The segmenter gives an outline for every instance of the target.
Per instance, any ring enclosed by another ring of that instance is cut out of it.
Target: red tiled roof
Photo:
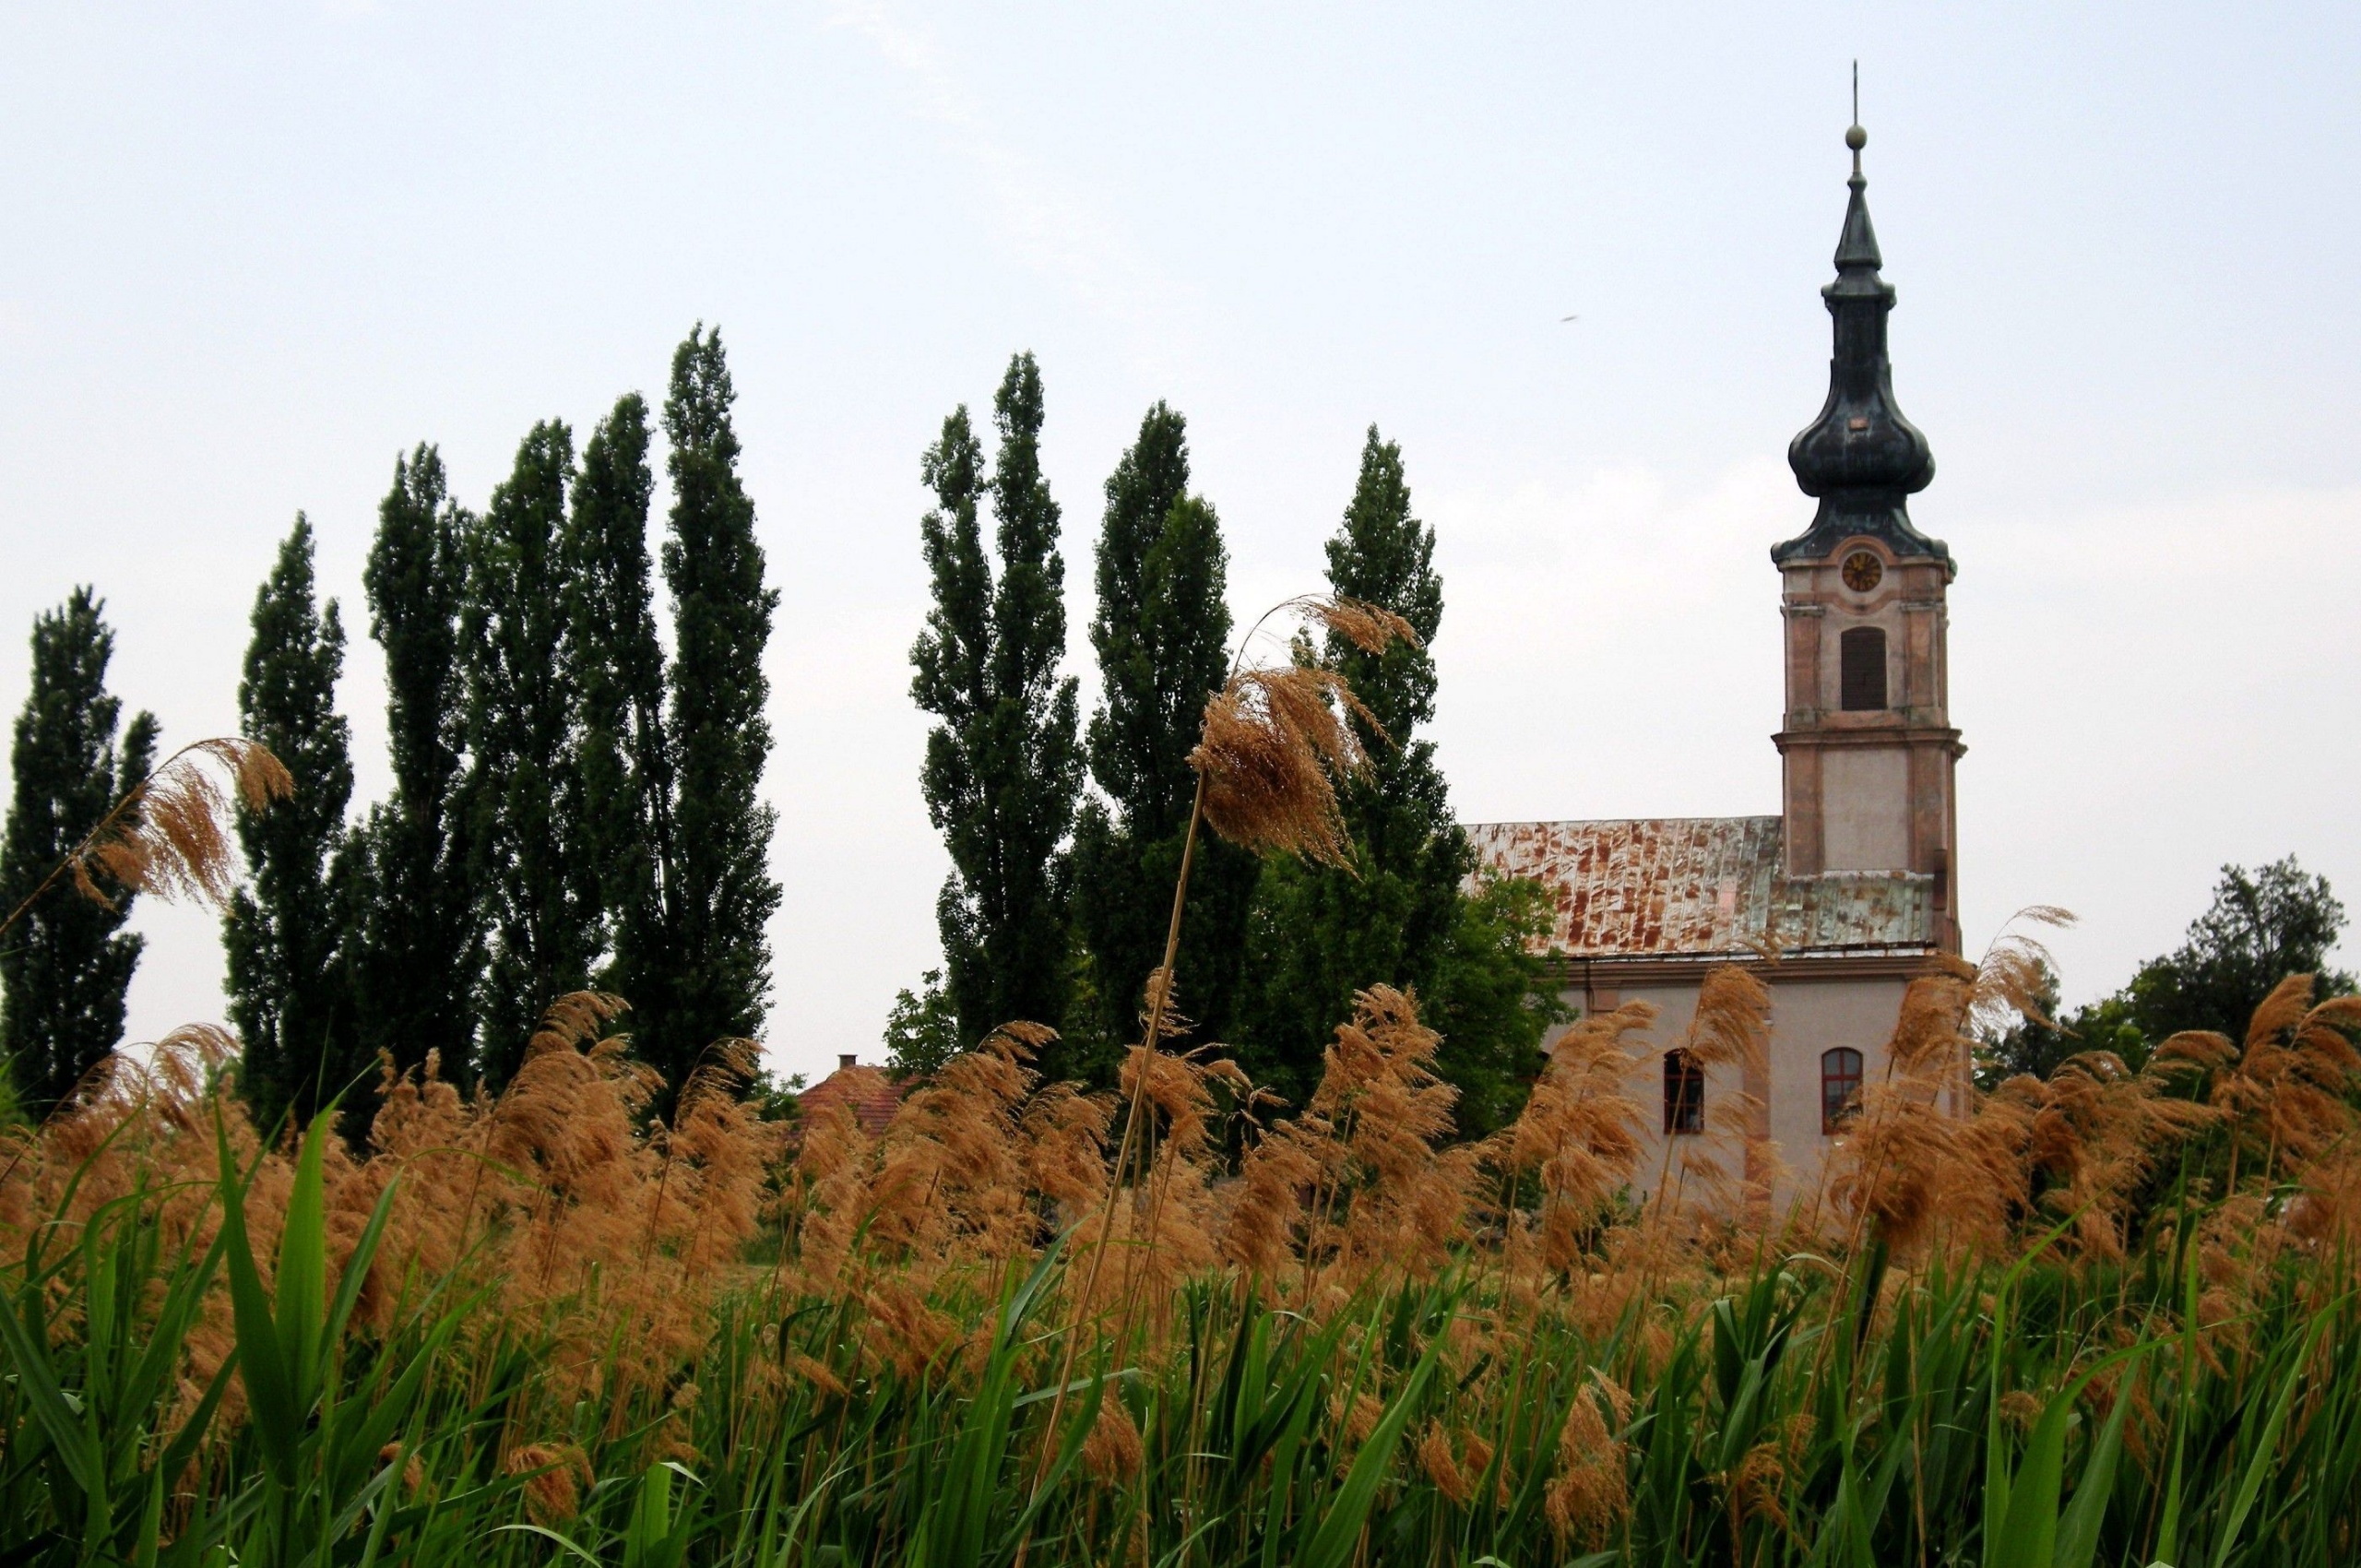
[[[1839,873],[1791,879],[1784,874],[1782,818],[1750,817],[1471,824],[1465,830],[1483,864],[1501,873],[1541,882],[1551,892],[1555,919],[1542,949],[1574,957],[1662,956],[1741,953],[1769,933],[1786,952],[1929,946],[1933,941],[1932,877],[1912,873]]]
[[[883,1133],[899,1106],[903,1090],[880,1069],[857,1065],[839,1069],[797,1097],[802,1117],[807,1120],[835,1104],[848,1104],[865,1133],[873,1137]]]

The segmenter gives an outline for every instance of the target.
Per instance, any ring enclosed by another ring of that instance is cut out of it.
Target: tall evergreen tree
[[[236,826],[253,884],[234,894],[224,924],[231,1018],[245,1049],[242,1087],[267,1127],[287,1113],[303,1122],[362,1072],[346,930],[352,901],[344,816],[352,790],[349,724],[335,709],[335,686],[342,667],[344,635],[337,603],[315,601],[313,533],[301,513],[256,598],[239,692],[241,732],[268,747],[289,769],[293,795],[263,812],[240,804]]]
[[[489,507],[471,533],[463,627],[469,674],[469,814],[474,878],[492,946],[483,988],[479,1070],[495,1087],[510,1076],[540,1016],[556,997],[586,986],[599,949],[598,887],[583,838],[582,780],[576,763],[581,701],[576,672],[566,659],[566,609],[571,597],[563,546],[567,493],[575,473],[571,434],[562,422],[539,422],[520,445],[510,478],[494,490]]]
[[[1433,565],[1434,532],[1415,517],[1399,449],[1370,428],[1354,496],[1326,550],[1332,590],[1399,613],[1418,636],[1373,656],[1332,635],[1325,655],[1345,674],[1375,723],[1355,719],[1372,756],[1370,773],[1344,790],[1341,803],[1357,862],[1351,871],[1279,860],[1264,868],[1250,937],[1253,989],[1251,1063],[1283,1094],[1299,1099],[1316,1083],[1324,1042],[1349,1013],[1354,990],[1377,982],[1417,988],[1427,1021],[1444,1034],[1438,1069],[1462,1090],[1461,1128],[1481,1134],[1509,1118],[1533,1069],[1546,1015],[1536,1004],[1537,968],[1523,948],[1541,912],[1529,886],[1509,884],[1471,898],[1463,889],[1477,862],[1465,834],[1454,823],[1432,742],[1418,733],[1433,718],[1437,679],[1430,647],[1442,616],[1442,583]]]
[[[667,896],[671,857],[672,777],[663,709],[665,666],[654,612],[647,530],[652,491],[647,404],[635,393],[623,396],[586,443],[567,527],[566,661],[580,682],[581,726],[578,754],[583,811],[583,843],[597,881],[610,958],[600,983],[634,1003],[651,1028],[668,1012],[675,963]]]
[[[714,1040],[754,1037],[762,1028],[772,979],[765,927],[781,897],[767,866],[777,812],[759,801],[759,785],[773,740],[765,713],[768,689],[762,664],[779,593],[765,586],[765,554],[755,537],[754,509],[736,469],[741,449],[730,420],[734,393],[718,329],[698,328],[676,350],[664,411],[673,502],[661,564],[672,600],[676,643],[667,736],[676,787],[670,874],[664,887],[672,923],[671,987],[652,1024],[635,1034],[640,1049],[676,1087]]]
[[[1090,773],[1108,800],[1085,803],[1074,828],[1075,919],[1091,960],[1100,1048],[1092,1063],[1052,1063],[1074,1075],[1109,1077],[1121,1043],[1136,1032],[1147,976],[1162,959],[1173,886],[1193,799],[1194,777],[1186,758],[1199,738],[1204,704],[1228,675],[1231,621],[1226,600],[1227,556],[1213,507],[1189,493],[1189,461],[1183,416],[1158,401],[1109,479],[1096,573],[1097,609],[1089,631],[1102,677],[1102,699],[1087,728]],[[1205,833],[1199,839],[1189,892],[1179,1004],[1204,1039],[1224,1038],[1230,1029],[1256,862],[1246,853]]]
[[[385,655],[391,799],[373,808],[361,842],[365,854],[355,979],[363,1050],[386,1053],[405,1071],[438,1051],[446,1075],[459,1076],[469,1069],[475,1032],[475,990],[484,962],[465,814],[466,679],[460,635],[466,577],[465,548],[473,520],[448,497],[444,466],[434,446],[422,445],[397,464],[362,577],[371,610],[371,632]]]
[[[931,820],[944,835],[955,869],[937,904],[951,1001],[964,1042],[971,1044],[999,1024],[1021,1020],[1062,1027],[1071,986],[1071,866],[1062,847],[1072,826],[1081,774],[1076,683],[1056,674],[1065,640],[1058,509],[1038,467],[1044,397],[1037,363],[1026,352],[1014,358],[994,400],[1000,446],[989,486],[982,480],[982,455],[964,406],[950,417],[921,469],[939,503],[921,523],[935,605],[913,650],[913,698],[942,720],[930,734],[922,781]],[[997,522],[998,581],[982,545],[978,506],[989,487]]]
[[[101,820],[121,792],[144,778],[153,766],[158,723],[144,710],[129,721],[116,743],[121,705],[104,684],[114,641],[101,602],[88,587],[76,589],[61,608],[37,617],[31,637],[31,689],[15,725],[12,752],[13,791],[0,853],[0,920],[23,908],[0,938],[0,1048],[26,1108],[37,1116],[69,1094],[86,1073],[118,1044],[124,1032],[126,991],[143,944],[138,935],[121,932],[132,906],[132,891],[99,877],[107,903],[92,901],[65,878],[33,897],[62,860]]]

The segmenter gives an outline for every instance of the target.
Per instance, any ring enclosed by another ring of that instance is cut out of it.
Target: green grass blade
[[[225,1125],[217,1115],[217,1151],[223,1215],[222,1233],[241,1377],[246,1390],[251,1423],[269,1473],[282,1487],[294,1485],[301,1412],[298,1408],[274,1320],[269,1294],[261,1281],[244,1223],[244,1187],[238,1176]]]
[[[74,1401],[68,1398],[48,1352],[46,1327],[37,1319],[30,1327],[13,1305],[0,1305],[0,1332],[16,1369],[20,1394],[30,1398],[32,1414],[59,1454],[72,1479],[86,1492],[86,1503],[96,1503],[104,1498],[108,1487],[102,1451]],[[38,1311],[38,1289],[25,1291],[25,1311]]]
[[[1389,1470],[1395,1449],[1433,1374],[1445,1336],[1437,1334],[1405,1384],[1358,1454],[1318,1530],[1297,1562],[1297,1568],[1341,1568],[1351,1560],[1362,1528]]]
[[[2328,1321],[2328,1312],[2324,1310],[2314,1316],[2278,1393],[2270,1416],[2249,1457],[2217,1539],[2212,1562],[2214,1568],[2226,1568],[2247,1518],[2260,1490],[2269,1464],[2275,1455],[2278,1441],[2320,1332]]]
[[[319,1364],[326,1314],[326,1243],[323,1144],[329,1134],[333,1111],[324,1111],[314,1120],[303,1141],[279,1250],[276,1272],[276,1326],[297,1415],[307,1412],[319,1393],[322,1370]]]
[[[2087,1459],[2058,1532],[2053,1561],[2056,1568],[2089,1568],[2095,1555],[2101,1526],[2113,1493],[2124,1425],[2132,1403],[2128,1388],[2119,1391],[2112,1409]]]

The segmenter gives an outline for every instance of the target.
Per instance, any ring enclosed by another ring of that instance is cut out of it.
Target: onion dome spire
[[[1916,531],[1907,516],[1906,498],[1928,485],[1936,470],[1928,441],[1900,411],[1893,393],[1887,343],[1887,316],[1895,303],[1895,290],[1880,276],[1882,260],[1866,202],[1860,156],[1867,133],[1856,123],[1845,134],[1853,156],[1850,194],[1834,260],[1838,276],[1821,291],[1834,325],[1830,388],[1821,414],[1791,441],[1787,458],[1802,491],[1821,502],[1812,525],[1806,532],[1772,549],[1775,564],[1826,555],[1847,537],[1874,535],[1902,556],[1929,556],[1951,562],[1946,546]]]

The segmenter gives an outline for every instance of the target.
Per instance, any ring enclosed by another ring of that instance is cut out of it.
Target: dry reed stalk
[[[1200,742],[1189,758],[1197,779],[1178,870],[1162,961],[1149,977],[1141,1049],[1153,1054],[1160,1048],[1180,956],[1183,914],[1200,826],[1205,822],[1249,847],[1337,847],[1335,774],[1367,765],[1358,731],[1327,706],[1332,700],[1364,719],[1368,716],[1342,676],[1299,653],[1287,668],[1247,680],[1246,655],[1272,617],[1287,613],[1318,623],[1367,653],[1379,653],[1396,639],[1418,640],[1406,620],[1388,610],[1340,598],[1307,596],[1282,602],[1261,616],[1239,643],[1224,687],[1206,705]],[[1139,1123],[1147,1075],[1141,1075],[1129,1101],[1095,1244],[1074,1311],[1095,1295],[1121,1184],[1133,1146],[1145,1131]],[[1056,1432],[1076,1352],[1078,1318],[1066,1324],[1066,1347],[1046,1431]],[[1045,1443],[1033,1484],[1037,1490],[1049,1464],[1050,1447]],[[1022,1567],[1030,1535],[1019,1542],[1016,1562]]]
[[[1473,1497],[1476,1484],[1462,1463],[1451,1437],[1440,1420],[1430,1421],[1415,1452],[1418,1466],[1440,1492],[1453,1506],[1463,1506]]]
[[[112,909],[114,901],[100,885],[101,876],[129,892],[148,892],[168,900],[189,896],[218,909],[225,906],[238,877],[239,864],[232,839],[232,804],[257,811],[292,793],[292,777],[267,748],[241,737],[218,737],[185,745],[123,794],[64,859],[0,922],[4,933],[62,880],[70,880],[82,896]]]
[[[1137,1425],[1111,1389],[1103,1398],[1092,1429],[1083,1444],[1082,1458],[1086,1470],[1102,1485],[1112,1487],[1130,1481],[1138,1474],[1144,1456],[1144,1444]]]
[[[1441,1146],[1453,1132],[1456,1090],[1435,1075],[1431,1065],[1442,1037],[1419,1022],[1414,994],[1375,985],[1356,994],[1353,1019],[1339,1027],[1324,1055],[1323,1078],[1308,1108],[1315,1129],[1329,1129],[1334,1146],[1317,1160],[1329,1207],[1341,1205],[1341,1218],[1323,1213],[1309,1249],[1324,1265],[1312,1269],[1306,1287],[1307,1303],[1317,1303],[1328,1262],[1337,1270],[1329,1287],[1348,1293],[1373,1278],[1428,1277],[1446,1264],[1454,1246],[1464,1239],[1472,1194],[1488,1149],[1478,1146]]]
[[[1634,1180],[1643,1153],[1643,1108],[1629,1091],[1642,1057],[1625,1045],[1626,1037],[1652,1027],[1657,1010],[1643,1001],[1578,1019],[1549,1046],[1545,1070],[1504,1140],[1499,1158],[1506,1174],[1537,1177],[1542,1197],[1536,1219],[1542,1265],[1554,1274],[1572,1268],[1619,1191]]]
[[[1703,1134],[1681,1141],[1667,1135],[1656,1182],[1645,1207],[1643,1291],[1648,1290],[1659,1268],[1676,1267],[1701,1255],[1710,1242],[1728,1243],[1731,1216],[1742,1216],[1746,1229],[1760,1242],[1769,1229],[1768,1203],[1776,1170],[1765,1125],[1769,992],[1759,978],[1734,963],[1710,968],[1703,979],[1690,1026],[1664,1055],[1680,1055],[1698,1072],[1736,1069],[1741,1088],[1714,1096]],[[1736,1174],[1726,1161],[1734,1152],[1739,1159]],[[1702,1196],[1693,1204],[1689,1194],[1693,1182]]]
[[[1576,1390],[1559,1437],[1557,1475],[1545,1492],[1544,1513],[1560,1540],[1587,1545],[1600,1545],[1630,1512],[1630,1496],[1623,1445],[1613,1436],[1606,1417],[1611,1412],[1619,1423],[1629,1414],[1630,1396],[1596,1367]]]
[[[596,1479],[586,1454],[576,1443],[524,1443],[510,1449],[501,1467],[509,1476],[524,1478],[523,1487],[528,1516],[537,1524],[550,1528],[572,1520],[580,1511],[580,1488],[593,1485]]]
[[[1987,1099],[1968,1135],[1990,1143],[1995,1130],[2030,1108],[2023,1136],[1982,1163],[1997,1182],[2006,1182],[2009,1199],[2021,1206],[2029,1173],[2041,1170],[2054,1183],[2041,1200],[2052,1212],[2071,1219],[2077,1245],[2085,1255],[2113,1262],[2123,1258],[2128,1205],[2163,1155],[2182,1140],[2219,1119],[2213,1108],[2174,1095],[2170,1065],[2134,1073],[2112,1051],[2082,1052],[2059,1064],[2046,1084],[2015,1079]]]
[[[1220,1236],[1220,1256],[1239,1271],[1242,1287],[1256,1294],[1275,1289],[1281,1274],[1296,1262],[1308,1219],[1305,1197],[1321,1180],[1336,1148],[1326,1124],[1299,1118],[1281,1123],[1251,1144],[1241,1157],[1239,1185]]]
[[[2361,1026],[2361,997],[2336,997],[2314,1005],[2314,977],[2296,974],[2282,980],[2253,1014],[2240,1051],[2213,1082],[2210,1101],[2231,1120],[2240,1148],[2263,1145],[2262,1180],[2267,1183],[2276,1175],[2283,1156],[2300,1164],[2314,1158],[2354,1127],[2349,1088],[2361,1065],[2349,1033]]]
[[[1374,720],[1339,671],[1314,663],[1236,671],[1205,708],[1202,738],[1189,759],[1204,782],[1204,815],[1223,837],[1258,854],[1287,853],[1331,865],[1350,866],[1351,846],[1338,806],[1336,783],[1366,773],[1370,764],[1354,719],[1375,730]]]

